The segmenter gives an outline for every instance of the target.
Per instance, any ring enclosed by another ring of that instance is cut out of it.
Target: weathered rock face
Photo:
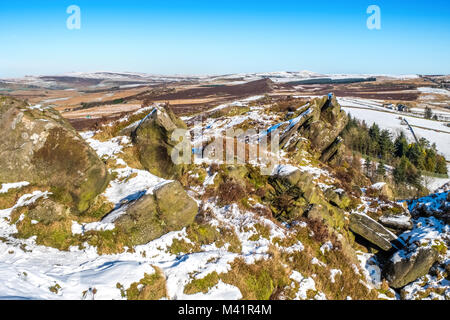
[[[184,122],[178,118],[167,108],[157,107],[148,115],[144,118],[134,130],[131,135],[134,143],[137,147],[139,155],[139,160],[145,169],[158,176],[169,179],[175,177],[181,172],[182,166],[174,164],[171,157],[172,151],[178,142],[172,140],[172,134],[177,128],[186,129]]]
[[[75,214],[83,213],[88,209],[96,197],[106,188],[108,181],[107,169],[95,152],[77,133],[66,120],[62,118],[58,112],[51,108],[28,107],[26,103],[8,98],[0,98],[0,130],[2,142],[0,148],[0,183],[23,181],[49,188],[54,199],[69,206]]]
[[[322,153],[334,143],[346,125],[348,120],[346,113],[342,110],[335,97],[329,98],[328,96],[321,99],[315,99],[312,103],[311,107],[314,111],[314,117],[310,119],[300,128],[301,135],[311,140],[312,146]]]
[[[181,229],[193,223],[198,211],[198,205],[193,199],[189,197],[179,182],[175,181],[164,185],[156,190],[153,195],[146,195],[130,205],[127,209],[125,214],[121,215],[115,222],[115,226],[130,236],[131,244],[136,245],[145,244],[169,232]]]
[[[353,213],[350,217],[350,222],[349,226],[352,231],[357,234],[361,236],[370,242],[374,244],[383,250],[386,251],[390,250],[393,247],[392,242],[397,240],[397,236],[396,236],[380,224],[371,218],[365,215],[357,213]]]
[[[290,193],[294,196],[301,196],[308,204],[312,204],[319,203],[322,197],[321,191],[316,186],[313,182],[313,176],[307,172],[303,172],[297,169],[293,171],[288,174],[279,173],[274,175],[270,180],[271,185],[272,185],[278,194],[282,194],[286,192]]]
[[[288,220],[294,220],[303,216],[311,220],[319,221],[325,224],[328,228],[328,233],[336,235],[341,244],[342,250],[353,263],[357,263],[356,255],[352,247],[350,238],[354,239],[347,230],[346,227],[344,211],[336,204],[331,202],[316,185],[311,174],[298,169],[284,174],[282,169],[268,180],[275,191],[274,192],[271,210],[277,215],[281,215]],[[350,200],[344,193],[334,192],[331,197],[343,207],[347,205]],[[283,202],[286,206],[286,198],[287,200],[287,208],[283,208]],[[282,205],[278,202],[281,197]],[[348,236],[341,236],[343,234]]]
[[[403,250],[397,251],[383,269],[383,274],[392,288],[401,288],[414,281],[422,276],[426,275],[438,258],[438,252],[432,248],[424,248],[420,247],[408,253]]]
[[[384,197],[391,201],[395,200],[394,199],[394,193],[390,185],[384,182],[380,182],[375,184],[374,184],[369,188],[368,188],[367,192],[370,193],[370,196],[375,197]]]
[[[343,145],[343,139],[339,137],[337,137],[333,143],[323,151],[321,157],[320,156],[320,161],[324,162],[328,162],[335,157],[338,153],[342,151]]]
[[[302,114],[294,125],[281,135],[280,144],[282,148],[289,146],[297,145],[298,140],[293,143],[292,139],[296,137],[296,132],[301,137],[309,139],[311,147],[319,153],[318,157],[323,162],[328,162],[343,148],[342,140],[339,136],[342,131],[345,127],[348,121],[346,113],[342,110],[335,97],[331,97],[315,98],[309,105],[306,111]]]
[[[325,196],[328,201],[332,204],[341,209],[345,209],[346,208],[350,205],[351,201],[347,194],[346,194],[344,190],[339,190],[329,189],[325,192]]]

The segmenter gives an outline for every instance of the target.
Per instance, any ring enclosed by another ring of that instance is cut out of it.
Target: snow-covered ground
[[[450,98],[450,91],[445,89],[436,88],[424,87],[420,87],[422,88],[418,88],[418,91],[425,94],[435,94],[449,96]]]
[[[241,256],[248,264],[267,257],[273,238],[285,238],[288,233],[282,228],[269,220],[241,210],[236,205],[219,207],[213,202],[205,204],[215,217],[211,223],[215,227],[226,225],[234,230],[242,246],[241,254],[229,252],[226,246],[219,248],[214,244],[203,246],[201,252],[175,255],[169,249],[175,239],[190,242],[185,229],[167,234],[147,244],[134,247],[134,251],[120,254],[99,255],[96,249],[85,243],[83,249],[72,247],[66,252],[36,244],[35,236],[25,240],[13,238],[17,228],[9,221],[13,209],[31,204],[43,197],[48,196],[47,192],[36,191],[32,194],[23,196],[13,208],[0,211],[0,299],[123,299],[121,288],[128,288],[134,283],[155,272],[155,266],[161,270],[166,280],[168,299],[239,299],[243,296],[238,288],[221,281],[208,292],[189,295],[184,294],[184,288],[194,278],[200,279],[212,272],[225,273],[231,269],[230,262]],[[111,170],[119,174],[103,194],[117,206],[113,215],[123,207],[124,200],[128,201],[147,193],[151,193],[153,189],[167,181],[144,171],[131,168],[120,158],[122,151],[131,142],[125,137],[116,137],[104,142],[93,139],[93,132],[86,132],[81,135],[97,152],[103,158],[114,160],[123,167]],[[72,234],[79,234],[89,230],[109,230],[115,226],[108,221],[108,215],[104,221],[81,225],[73,221]],[[293,274],[293,280],[300,283],[298,298],[306,297],[306,291],[311,288],[315,288],[313,279],[300,278],[299,274]],[[251,239],[257,231],[253,226],[258,223],[270,226],[270,238]],[[12,188],[20,188],[26,186],[27,182],[0,185],[1,192],[6,192]],[[305,248],[299,243],[284,249],[290,252],[301,251]],[[324,298],[320,291],[317,298]]]
[[[214,244],[201,246],[201,252],[176,254],[170,253],[170,248],[175,239],[190,242],[185,229],[167,234],[147,244],[134,247],[134,251],[119,254],[99,255],[94,247],[85,244],[83,249],[72,247],[66,252],[36,244],[35,237],[24,240],[14,238],[13,234],[18,231],[9,219],[14,208],[29,205],[48,195],[46,192],[36,191],[34,193],[22,196],[14,207],[0,211],[0,299],[124,299],[120,287],[125,288],[160,269],[166,280],[168,299],[239,299],[243,296],[238,288],[220,281],[206,293],[188,295],[184,293],[185,286],[193,279],[201,279],[212,272],[225,273],[231,269],[230,263],[239,257],[249,264],[267,257],[275,238],[284,239],[288,236],[290,231],[266,218],[241,209],[236,205],[220,207],[213,201],[206,201],[203,208],[211,213],[213,227],[226,226],[234,231],[242,246],[241,253],[228,252],[227,246],[219,248]],[[104,142],[95,140],[92,131],[81,135],[94,148],[100,157],[116,161],[118,168],[110,170],[117,175],[103,194],[117,207],[112,215],[121,214],[121,210],[127,202],[148,193],[152,193],[154,189],[168,181],[153,175],[146,171],[130,168],[121,157],[122,151],[131,143],[128,137],[116,137]],[[267,128],[279,119],[259,115],[259,107],[253,107],[248,113],[230,118],[211,119],[194,127],[193,131],[202,130],[212,137],[217,130],[232,127],[248,119],[258,121],[260,125]],[[331,177],[326,170],[308,165],[297,168],[286,163],[275,168],[273,174],[284,175],[298,169],[311,173],[320,187],[324,189],[330,188],[332,181],[328,184]],[[294,270],[290,276],[298,288],[296,299],[306,299],[308,290],[316,290],[315,280]],[[376,262],[371,256],[360,254],[361,266],[367,277],[367,286],[373,285],[378,286],[380,280]],[[88,230],[110,230],[114,223],[107,218],[101,222],[80,225],[74,221],[71,233],[78,234]],[[253,236],[257,234],[256,223],[269,227],[270,233],[268,238],[260,237],[256,241]],[[299,241],[289,247],[280,249],[289,252],[302,252],[306,246]],[[0,192],[27,186],[27,182],[0,185]],[[333,283],[342,272],[338,269],[330,269],[330,282]],[[327,242],[319,249],[324,254],[334,248],[331,242]],[[215,173],[205,178],[204,186],[214,182]],[[323,292],[317,292],[314,299],[325,299]],[[312,259],[311,264],[322,264],[316,259]],[[195,192],[190,191],[195,200]]]

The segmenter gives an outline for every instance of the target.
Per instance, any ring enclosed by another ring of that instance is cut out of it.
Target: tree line
[[[343,137],[346,145],[352,150],[358,152],[367,157],[365,167],[368,168],[371,162],[370,157],[375,158],[378,163],[376,174],[384,176],[386,169],[384,164],[390,164],[393,168],[393,178],[396,184],[400,184],[404,183],[419,187],[420,183],[422,171],[447,175],[447,167],[445,158],[439,154],[435,144],[430,145],[428,140],[421,138],[418,143],[408,143],[404,132],[402,132],[394,138],[389,130],[382,130],[375,122],[370,128],[365,122],[349,116],[349,121],[343,133]]]

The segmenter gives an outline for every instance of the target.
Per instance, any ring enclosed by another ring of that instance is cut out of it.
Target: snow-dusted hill
[[[88,72],[73,72],[56,75],[30,76],[14,79],[4,79],[3,81],[12,84],[31,85],[45,87],[51,87],[57,85],[61,81],[67,81],[71,78],[101,81],[107,83],[121,83],[119,82],[142,84],[149,84],[175,82],[198,82],[227,83],[231,84],[244,83],[268,78],[277,83],[281,83],[301,81],[323,79],[339,80],[348,79],[362,79],[374,77],[381,77],[389,79],[414,79],[419,77],[416,75],[387,75],[365,74],[320,74],[313,71],[291,71],[256,73],[243,73],[219,75],[162,75],[132,72],[112,72],[108,71]]]

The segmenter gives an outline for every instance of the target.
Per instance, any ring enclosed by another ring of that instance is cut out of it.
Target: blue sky
[[[0,1],[0,78],[21,76],[29,74],[55,74],[76,71],[131,71],[164,74],[222,74],[226,73],[310,70],[323,73],[376,73],[407,74],[411,73],[450,74],[450,7],[447,0],[409,1],[390,0],[316,1],[264,1],[213,1],[130,0],[124,1],[65,0],[42,1]],[[370,30],[366,27],[367,7],[374,4],[381,8],[381,30]],[[68,30],[66,26],[68,5],[78,5],[81,9],[81,30]]]

